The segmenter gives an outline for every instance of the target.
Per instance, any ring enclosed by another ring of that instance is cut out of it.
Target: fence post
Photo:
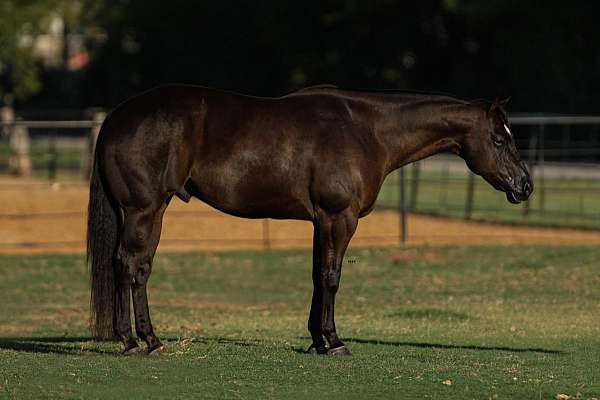
[[[465,208],[464,219],[468,220],[472,218],[472,213],[474,193],[475,175],[470,171],[468,172],[467,189]]]
[[[93,123],[94,123],[90,131],[90,135],[88,140],[88,144],[83,157],[82,156],[83,164],[82,166],[83,176],[85,179],[89,179],[91,175],[93,164],[95,147],[100,130],[103,122],[106,117],[106,112],[99,110],[95,110],[92,117]]]
[[[1,134],[8,136],[10,153],[9,158],[9,173],[19,176],[29,176],[31,173],[31,161],[29,154],[30,143],[27,128],[22,126],[15,126],[14,123],[16,119],[14,110],[12,106],[8,105],[0,108],[0,121],[6,123],[2,130]]]
[[[270,237],[270,230],[269,219],[265,217],[262,221],[263,244],[263,246],[265,250],[269,250],[271,248]]]
[[[416,210],[417,206],[418,194],[419,179],[420,167],[420,162],[415,162],[412,166],[411,189],[410,197],[409,202],[408,209],[412,211]]]
[[[407,215],[406,211],[405,190],[405,178],[404,169],[402,166],[399,170],[399,213],[400,219],[399,223],[400,243],[402,244],[406,243],[407,239]]]
[[[0,108],[0,121],[7,124],[12,124],[15,120],[15,113],[13,108],[9,105]],[[14,127],[13,125],[4,125],[0,131],[1,134],[8,137]]]
[[[9,165],[9,172],[14,175],[19,176],[30,176],[32,171],[32,165],[30,157],[30,141],[28,131],[28,129],[24,126],[13,125],[9,135],[9,146],[10,150]]]
[[[545,133],[544,124],[540,124],[540,133],[538,149],[539,175],[538,181],[539,201],[540,213],[543,214],[545,210],[545,187],[544,171],[545,157],[544,153],[545,145]]]
[[[441,173],[440,192],[440,196],[439,200],[441,209],[445,211],[447,208],[448,186],[449,182],[449,165],[447,161],[443,165]]]
[[[57,158],[58,156],[56,146],[56,134],[55,130],[51,130],[48,139],[48,155],[47,153],[48,161],[48,178],[51,183],[56,180],[57,166],[58,162]]]
[[[528,158],[528,166],[530,174],[531,179],[533,180],[534,176],[535,160],[537,151],[537,139],[538,139],[537,135],[532,135],[530,138]],[[530,199],[527,199],[523,204],[523,211],[522,215],[524,219],[529,215],[530,209]]]

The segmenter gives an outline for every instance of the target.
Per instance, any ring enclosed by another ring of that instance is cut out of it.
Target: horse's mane
[[[298,90],[292,93],[301,93],[313,91],[324,90],[342,91],[369,94],[386,94],[409,95],[424,95],[446,97],[462,101],[466,103],[480,103],[489,105],[493,102],[482,99],[470,99],[450,93],[439,91],[413,90],[411,89],[387,89],[355,88],[340,87],[332,84],[321,84],[319,85],[309,86]]]
[[[504,107],[505,102],[501,102],[498,98],[493,101],[481,98],[471,99],[445,92],[439,91],[433,91],[406,89],[389,89],[351,88],[340,87],[332,84],[320,84],[303,88],[291,93],[291,94],[312,92],[313,91],[326,91],[330,90],[334,91],[351,92],[367,94],[385,94],[408,95],[412,95],[435,96],[444,97],[460,101],[469,104],[479,105],[486,110],[495,110],[501,114],[506,121],[507,119],[507,113]]]

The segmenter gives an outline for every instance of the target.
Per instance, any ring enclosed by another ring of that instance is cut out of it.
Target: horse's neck
[[[375,124],[375,134],[388,153],[388,173],[402,166],[442,152],[453,152],[458,154],[461,148],[461,144],[468,125],[473,123],[473,110],[466,105],[461,103],[437,104],[424,104],[390,107]]]

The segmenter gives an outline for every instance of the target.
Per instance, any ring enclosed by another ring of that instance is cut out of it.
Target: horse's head
[[[527,199],[533,191],[533,183],[526,165],[520,158],[504,107],[508,99],[503,101],[494,101],[491,105],[487,104],[474,125],[467,133],[462,148],[461,155],[465,160],[470,169],[475,173],[481,176],[496,189],[505,192],[507,198],[511,203],[516,204]]]

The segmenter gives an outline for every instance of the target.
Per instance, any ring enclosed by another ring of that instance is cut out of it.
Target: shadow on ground
[[[53,337],[0,337],[0,350],[11,350],[20,352],[35,353],[46,353],[74,355],[78,354],[93,353],[109,355],[120,355],[121,350],[120,345],[116,350],[112,348],[103,349],[98,347],[98,342],[94,341],[91,337],[78,336],[70,337],[55,336]],[[246,347],[251,346],[255,346],[261,341],[252,339],[240,339],[220,337],[194,337],[192,342],[206,345],[211,344],[222,344]],[[164,344],[177,343],[180,339],[170,338],[161,338]],[[118,341],[107,341],[117,345]]]
[[[90,337],[0,337],[0,349],[32,353],[45,353],[66,354],[87,353],[110,354],[112,351],[100,349],[93,347],[94,343]]]
[[[519,353],[530,352],[548,354],[565,354],[565,352],[561,350],[538,348],[522,348],[502,346],[490,346],[468,345],[446,344],[436,343],[418,342],[388,341],[373,339],[349,338],[345,338],[344,343],[353,343],[379,345],[388,346],[425,348],[436,349],[459,349],[483,351],[498,351]],[[299,353],[305,353],[305,349],[293,348],[293,350]],[[303,339],[312,340],[309,337],[301,337],[298,339]]]
[[[75,354],[93,353],[109,355],[120,355],[120,348],[98,348],[98,342],[93,341],[91,337],[64,337],[57,336],[53,337],[0,337],[0,349],[31,353],[47,353],[76,355]],[[526,352],[549,354],[566,354],[561,350],[528,347],[524,348],[501,346],[464,345],[418,342],[386,341],[374,339],[346,338],[345,343],[351,343],[366,344],[384,346],[411,347],[437,349],[458,349],[482,351],[497,351],[521,353]],[[220,344],[245,347],[260,345],[261,341],[256,339],[246,339],[219,337],[193,337],[193,343],[198,344]],[[163,343],[175,345],[180,339],[171,338],[162,338]],[[292,350],[298,353],[306,353],[305,349],[292,346]],[[299,337],[303,340],[311,340],[307,337]]]

